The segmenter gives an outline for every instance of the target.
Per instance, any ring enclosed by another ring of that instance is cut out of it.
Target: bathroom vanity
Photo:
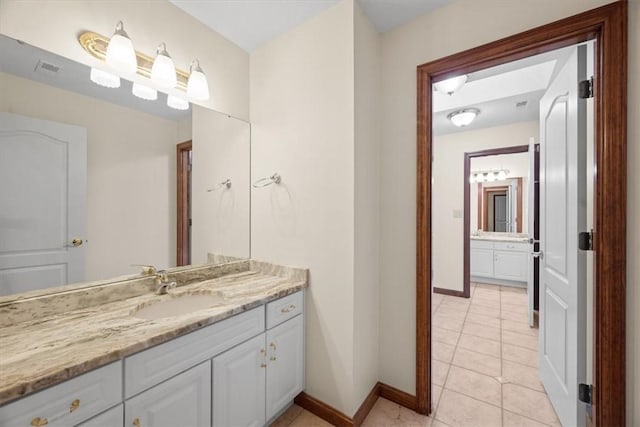
[[[501,232],[482,236],[472,236],[470,242],[470,268],[472,281],[524,287],[527,287],[530,245],[525,237],[500,236]]]
[[[149,426],[262,426],[280,414],[304,388],[304,289],[308,284],[308,271],[249,261],[240,261],[222,265],[180,270],[169,276],[179,284],[166,295],[155,295],[151,278],[67,290],[57,294],[16,296],[10,301],[0,301],[0,314],[5,323],[0,331],[0,346],[3,356],[0,360],[0,423],[3,427],[24,426],[80,426],[84,427]],[[43,305],[49,306],[49,311],[41,315]]]

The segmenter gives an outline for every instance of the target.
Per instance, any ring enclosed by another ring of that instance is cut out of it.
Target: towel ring
[[[226,187],[228,190],[231,186],[231,179],[228,179],[224,181],[207,190],[207,192],[210,192],[215,191],[223,187]]]
[[[282,180],[281,176],[277,173],[274,173],[272,176],[268,177],[262,178],[253,183],[253,187],[255,188],[259,188],[266,187],[273,184],[280,184]]]

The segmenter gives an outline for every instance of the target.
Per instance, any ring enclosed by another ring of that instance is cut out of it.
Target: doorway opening
[[[483,46],[426,64],[418,67],[418,177],[417,278],[417,324],[416,405],[419,412],[428,413],[432,411],[430,386],[433,376],[431,368],[433,332],[431,328],[432,250],[431,228],[433,216],[432,207],[432,128],[432,83],[460,74],[465,74],[590,40],[595,40],[595,73],[593,82],[595,131],[594,136],[595,164],[593,234],[594,282],[593,300],[594,308],[593,383],[590,406],[594,425],[623,425],[625,414],[625,313],[626,187],[626,50],[627,9],[625,2],[618,2]]]
[[[192,181],[191,176],[192,154],[192,141],[187,141],[177,145],[177,257],[176,266],[190,265],[191,261],[191,227],[192,223],[191,214],[191,198]]]

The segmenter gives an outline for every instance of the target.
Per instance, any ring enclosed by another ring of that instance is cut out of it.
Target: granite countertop
[[[235,267],[208,267],[213,272],[223,269],[225,273],[216,277],[189,283],[172,290],[166,295],[158,296],[144,283],[145,293],[114,301],[104,298],[105,292],[99,287],[84,291],[81,297],[68,293],[50,300],[74,309],[50,313],[40,316],[34,313],[15,313],[39,307],[36,301],[48,296],[20,299],[0,305],[0,314],[12,313],[14,321],[0,328],[0,405],[22,397],[143,350],[303,289],[308,286],[308,270],[276,266],[271,264],[245,261],[236,263]],[[141,319],[132,315],[140,308],[184,294],[199,294],[217,292],[224,297],[224,304],[183,315],[152,320]],[[101,293],[105,302],[84,306],[79,301],[61,303],[65,298],[87,299],[86,292]],[[111,287],[113,293],[132,285],[120,283]]]
[[[471,240],[499,241],[502,242],[528,242],[529,238],[528,234],[520,233],[514,233],[492,232],[484,232],[477,234],[473,234],[470,236]]]

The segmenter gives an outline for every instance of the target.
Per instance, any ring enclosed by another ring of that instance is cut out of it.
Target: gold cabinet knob
[[[288,313],[296,309],[296,306],[292,304],[288,306],[290,307],[286,307],[281,309],[281,313]]]
[[[135,418],[133,421],[133,426],[138,427],[142,426],[141,425],[141,423],[139,419],[139,418]]]
[[[31,426],[35,426],[36,427],[40,426],[44,426],[48,424],[48,420],[45,418],[35,417],[37,418],[33,418],[31,422]]]
[[[76,399],[71,403],[70,408],[70,412],[73,412],[78,409],[80,405],[80,400],[78,399]]]

